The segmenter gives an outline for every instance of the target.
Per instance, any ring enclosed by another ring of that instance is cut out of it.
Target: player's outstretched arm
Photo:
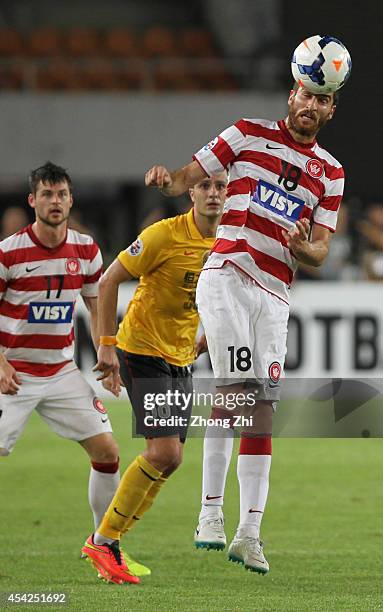
[[[100,371],[101,373],[96,380],[102,380],[106,379],[110,376],[111,386],[108,388],[116,395],[120,388],[119,364],[115,349],[113,338],[115,338],[117,321],[116,322],[119,284],[128,280],[132,280],[132,276],[127,272],[117,258],[109,267],[101,278],[99,284],[98,313],[98,332],[100,336],[100,343],[97,354],[97,362],[92,371]]]
[[[0,353],[0,392],[4,394],[12,395],[16,395],[18,391],[21,384],[21,381],[12,365],[10,364],[2,353]]]
[[[324,227],[314,223],[311,235],[311,239],[309,239],[310,233],[310,224],[309,219],[305,218],[296,222],[295,227],[288,232],[284,231],[282,232],[288,247],[299,262],[315,267],[320,267],[326,259],[328,253],[331,236],[331,231]]]
[[[164,195],[171,196],[177,196],[183,194],[187,189],[192,187],[197,183],[204,179],[207,175],[200,165],[195,161],[175,171],[169,171],[164,166],[156,165],[149,170],[147,172],[145,176],[145,185],[151,187],[157,187]]]

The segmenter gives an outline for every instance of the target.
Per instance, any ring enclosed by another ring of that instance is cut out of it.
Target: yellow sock
[[[132,517],[141,506],[149,490],[161,476],[161,472],[155,468],[140,454],[130,465],[126,470],[123,475],[115,495],[97,530],[97,532],[106,537],[120,540],[121,532],[125,531],[127,524],[131,521]]]
[[[148,511],[152,505],[156,497],[165,483],[167,482],[168,478],[161,476],[152,484],[140,506],[136,511],[124,528],[121,532],[123,534],[130,530],[142,517],[144,513]]]

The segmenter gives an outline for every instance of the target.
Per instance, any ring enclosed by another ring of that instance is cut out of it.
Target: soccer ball
[[[342,42],[331,36],[314,35],[306,39],[295,49],[291,64],[292,73],[295,80],[314,94],[335,92],[342,87],[350,76],[352,64],[350,55],[347,49]]]

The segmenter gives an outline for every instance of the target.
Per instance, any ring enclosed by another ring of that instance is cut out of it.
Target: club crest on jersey
[[[143,251],[144,250],[144,246],[142,241],[139,237],[127,248],[128,253],[132,256],[136,256],[140,255]]]
[[[263,207],[289,220],[295,221],[300,218],[301,213],[305,203],[304,201],[274,185],[270,184],[263,180],[259,180],[255,191],[252,197],[252,201],[258,203]]]
[[[216,137],[203,147],[203,150],[211,150],[218,142],[218,137]]]
[[[107,411],[104,406],[102,402],[99,398],[95,397],[94,396],[93,402],[94,408],[99,412],[102,414],[107,414]]]
[[[43,323],[54,324],[71,323],[74,309],[74,302],[56,302],[52,303],[46,302],[31,302],[28,307],[28,323]]]
[[[278,384],[281,374],[281,366],[278,362],[274,361],[276,362],[271,363],[269,367],[268,374],[269,372],[269,378],[274,384]]]
[[[79,274],[81,267],[79,260],[77,258],[71,257],[73,258],[68,258],[65,263],[65,268],[67,273],[71,275],[75,275]]]
[[[321,161],[317,160],[318,159],[310,158],[306,163],[306,170],[309,175],[313,178],[317,178],[318,179],[322,177],[324,173],[324,167]]]

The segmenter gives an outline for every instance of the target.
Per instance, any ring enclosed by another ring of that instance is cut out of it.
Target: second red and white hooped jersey
[[[258,119],[241,119],[196,153],[194,158],[209,176],[229,169],[229,183],[224,212],[211,255],[205,265],[205,269],[221,267],[227,262],[234,264],[250,276],[265,290],[288,302],[290,287],[297,264],[297,260],[287,246],[281,230],[290,230],[298,219],[306,218],[335,232],[338,212],[344,190],[344,173],[341,164],[315,141],[309,144],[300,144],[294,140],[287,129],[284,121],[273,121]]]
[[[41,244],[35,235],[31,225],[0,242],[0,347],[7,359],[18,371],[37,376],[52,376],[74,358],[74,340],[73,317],[76,300],[79,295],[86,297],[98,297],[98,281],[102,272],[102,257],[98,246],[90,236],[69,229],[65,241],[56,248],[51,249]]]

